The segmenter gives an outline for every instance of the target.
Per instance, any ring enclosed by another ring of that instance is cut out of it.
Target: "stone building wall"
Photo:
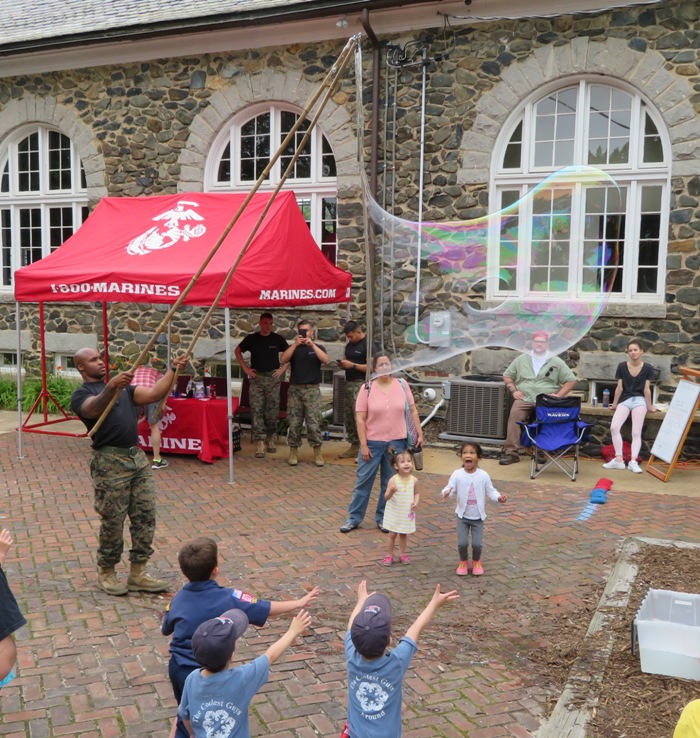
[[[656,103],[673,142],[673,179],[665,306],[607,310],[587,336],[568,352],[569,363],[576,368],[582,351],[621,352],[630,336],[640,335],[651,353],[668,358],[671,365],[670,390],[679,364],[700,365],[700,93],[699,10],[696,2],[674,1],[636,8],[547,19],[496,22],[454,28],[454,48],[447,58],[429,65],[425,155],[425,220],[471,219],[487,213],[490,155],[499,132],[517,103],[546,82],[578,74],[605,74],[624,78]],[[56,126],[74,141],[85,166],[91,202],[105,196],[166,194],[202,190],[205,160],[218,133],[234,113],[259,100],[281,100],[303,107],[343,47],[338,41],[149,62],[74,70],[0,80],[0,139],[28,121]],[[318,321],[320,339],[340,351],[342,321],[363,316],[366,291],[361,189],[356,155],[355,104],[358,94],[351,74],[346,75],[319,122],[336,155],[338,170],[338,266],[352,272],[354,303],[336,309],[276,311],[276,324],[289,335],[301,314]],[[415,220],[417,212],[421,69],[415,65],[398,70],[396,130],[389,130],[387,144],[396,143],[393,195],[387,194],[400,216]],[[160,321],[163,312],[158,307],[113,305],[109,309],[114,349],[131,353]],[[50,308],[52,330],[102,335],[100,310],[64,305]],[[414,273],[409,266],[394,273],[395,302],[410,306]],[[182,308],[172,331],[184,344],[201,317],[200,311]],[[0,330],[14,329],[14,306],[7,297],[0,305]],[[235,314],[234,341],[258,322],[255,315]],[[470,372],[470,357],[462,355],[438,369],[455,374]],[[223,331],[223,316],[216,314],[206,339],[219,342]],[[402,45],[417,41],[419,33],[383,39]],[[402,322],[391,315],[385,327],[400,337]],[[370,54],[364,54],[365,80],[370,80]],[[35,308],[26,308],[32,327],[36,326]],[[365,88],[366,117],[369,122],[369,90]],[[435,50],[446,51],[436,33]],[[382,96],[385,76],[394,72],[382,67]],[[442,285],[446,301],[451,299],[449,286]]]

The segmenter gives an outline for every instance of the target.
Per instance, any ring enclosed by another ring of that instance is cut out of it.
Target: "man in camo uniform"
[[[101,519],[97,557],[99,587],[110,595],[123,595],[130,591],[162,592],[168,589],[168,583],[151,577],[146,571],[146,565],[153,552],[152,545],[156,521],[156,494],[151,466],[145,454],[138,446],[138,407],[161,400],[171,389],[176,368],[183,370],[188,362],[184,356],[175,359],[171,368],[153,387],[133,386],[134,372],[118,373],[105,384],[106,366],[98,350],[84,347],[74,355],[74,365],[83,378],[83,383],[71,396],[71,407],[90,431],[115,395],[116,401],[92,439],[92,452],[90,467],[94,488],[94,507]],[[131,546],[129,557],[131,564],[127,584],[118,579],[115,567],[121,560],[124,545],[123,529],[127,514],[130,522]]]
[[[288,343],[283,337],[272,331],[273,317],[270,312],[261,313],[259,321],[260,330],[246,336],[235,349],[235,355],[241,367],[249,379],[249,395],[253,437],[257,441],[256,458],[264,458],[266,453],[276,453],[275,439],[279,413],[280,395],[280,378],[287,369],[287,364],[280,365],[279,355],[288,348]],[[250,360],[247,364],[242,355],[246,352],[250,354]]]
[[[360,450],[359,439],[356,426],[355,411],[356,398],[364,382],[367,368],[367,337],[356,321],[348,321],[345,325],[343,331],[346,336],[347,340],[343,359],[338,362],[339,367],[345,370],[344,405],[344,420],[346,439],[351,445],[338,455],[338,459],[353,458],[356,462]]]
[[[321,450],[322,440],[321,428],[322,410],[320,387],[321,379],[321,366],[330,362],[324,346],[317,344],[313,341],[313,325],[307,320],[303,320],[298,323],[298,332],[293,344],[284,351],[280,359],[282,363],[291,362],[291,372],[287,414],[289,425],[288,442],[290,449],[288,461],[289,465],[294,466],[298,464],[298,448],[301,444],[301,430],[305,419],[307,429],[307,438],[314,451],[314,463],[319,467],[325,465]]]

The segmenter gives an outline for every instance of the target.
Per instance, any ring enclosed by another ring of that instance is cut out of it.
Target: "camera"
[[[306,338],[307,336],[307,329],[305,328],[300,328],[298,332],[299,332],[299,334],[302,338]]]

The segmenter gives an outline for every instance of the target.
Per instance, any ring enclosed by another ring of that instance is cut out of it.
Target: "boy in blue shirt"
[[[270,666],[277,661],[294,640],[307,629],[312,617],[303,609],[294,617],[286,633],[267,649],[266,653],[251,662],[231,669],[231,664],[236,641],[245,631],[248,624],[248,617],[241,610],[231,610],[218,617],[207,621],[198,627],[192,638],[193,653],[202,668],[192,672],[186,680],[178,712],[188,730],[190,738],[210,738],[214,736],[226,736],[230,738],[249,738],[249,704],[259,689],[268,681]]]
[[[212,538],[200,537],[185,544],[178,553],[178,561],[182,572],[189,581],[173,598],[166,611],[161,628],[163,635],[172,635],[170,646],[169,676],[175,697],[179,705],[185,680],[199,665],[192,652],[192,636],[200,624],[231,609],[242,610],[246,615],[249,622],[258,627],[265,625],[268,618],[306,607],[316,598],[319,590],[316,586],[301,599],[290,601],[272,601],[262,600],[240,590],[220,586],[215,579],[218,573],[218,546]],[[188,738],[188,733],[178,717],[176,732],[170,734],[179,738]]]
[[[394,649],[385,653],[391,641],[391,603],[383,593],[367,593],[366,580],[362,580],[358,588],[358,600],[349,620],[345,643],[345,650],[348,673],[348,722],[346,729],[352,738],[401,738],[402,682],[411,660],[417,649],[417,643],[422,630],[431,620],[439,607],[459,597],[456,590],[443,593],[438,584],[429,603]]]

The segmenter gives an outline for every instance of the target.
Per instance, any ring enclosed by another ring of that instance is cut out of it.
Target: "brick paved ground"
[[[543,644],[563,613],[575,614],[598,597],[623,537],[637,534],[695,541],[700,524],[700,500],[682,497],[616,491],[588,520],[579,521],[590,491],[561,478],[496,485],[511,496],[506,506],[491,505],[486,529],[484,578],[457,578],[452,503],[439,503],[437,493],[446,477],[421,474],[423,490],[417,533],[409,539],[411,566],[381,567],[383,536],[369,523],[347,536],[338,533],[354,478],[354,465],[286,466],[282,448],[278,459],[241,458],[236,465],[237,484],[229,487],[227,464],[205,465],[193,458],[171,457],[171,467],[158,472],[159,517],[152,571],[181,586],[175,555],[182,540],[208,534],[220,541],[222,584],[239,583],[246,589],[272,599],[294,598],[316,583],[324,590],[314,609],[314,631],[274,667],[271,681],[253,702],[252,735],[285,738],[337,737],[343,724],[345,709],[342,639],[358,581],[366,576],[370,587],[385,591],[394,602],[396,632],[401,635],[428,599],[436,583],[460,589],[462,599],[440,611],[425,635],[407,680],[404,736],[411,738],[489,738],[529,736],[540,725],[553,687],[539,676],[531,651]],[[108,596],[95,589],[96,517],[92,509],[85,440],[33,435],[25,437],[26,458],[17,460],[15,435],[0,436],[0,461],[6,492],[0,523],[13,531],[17,540],[5,568],[30,625],[19,633],[19,677],[0,693],[0,735],[4,738],[166,736],[175,707],[166,673],[168,641],[159,634],[159,618],[167,600],[153,595]],[[259,631],[251,628],[237,652],[245,660],[259,654],[285,629],[286,619],[277,619]]]

